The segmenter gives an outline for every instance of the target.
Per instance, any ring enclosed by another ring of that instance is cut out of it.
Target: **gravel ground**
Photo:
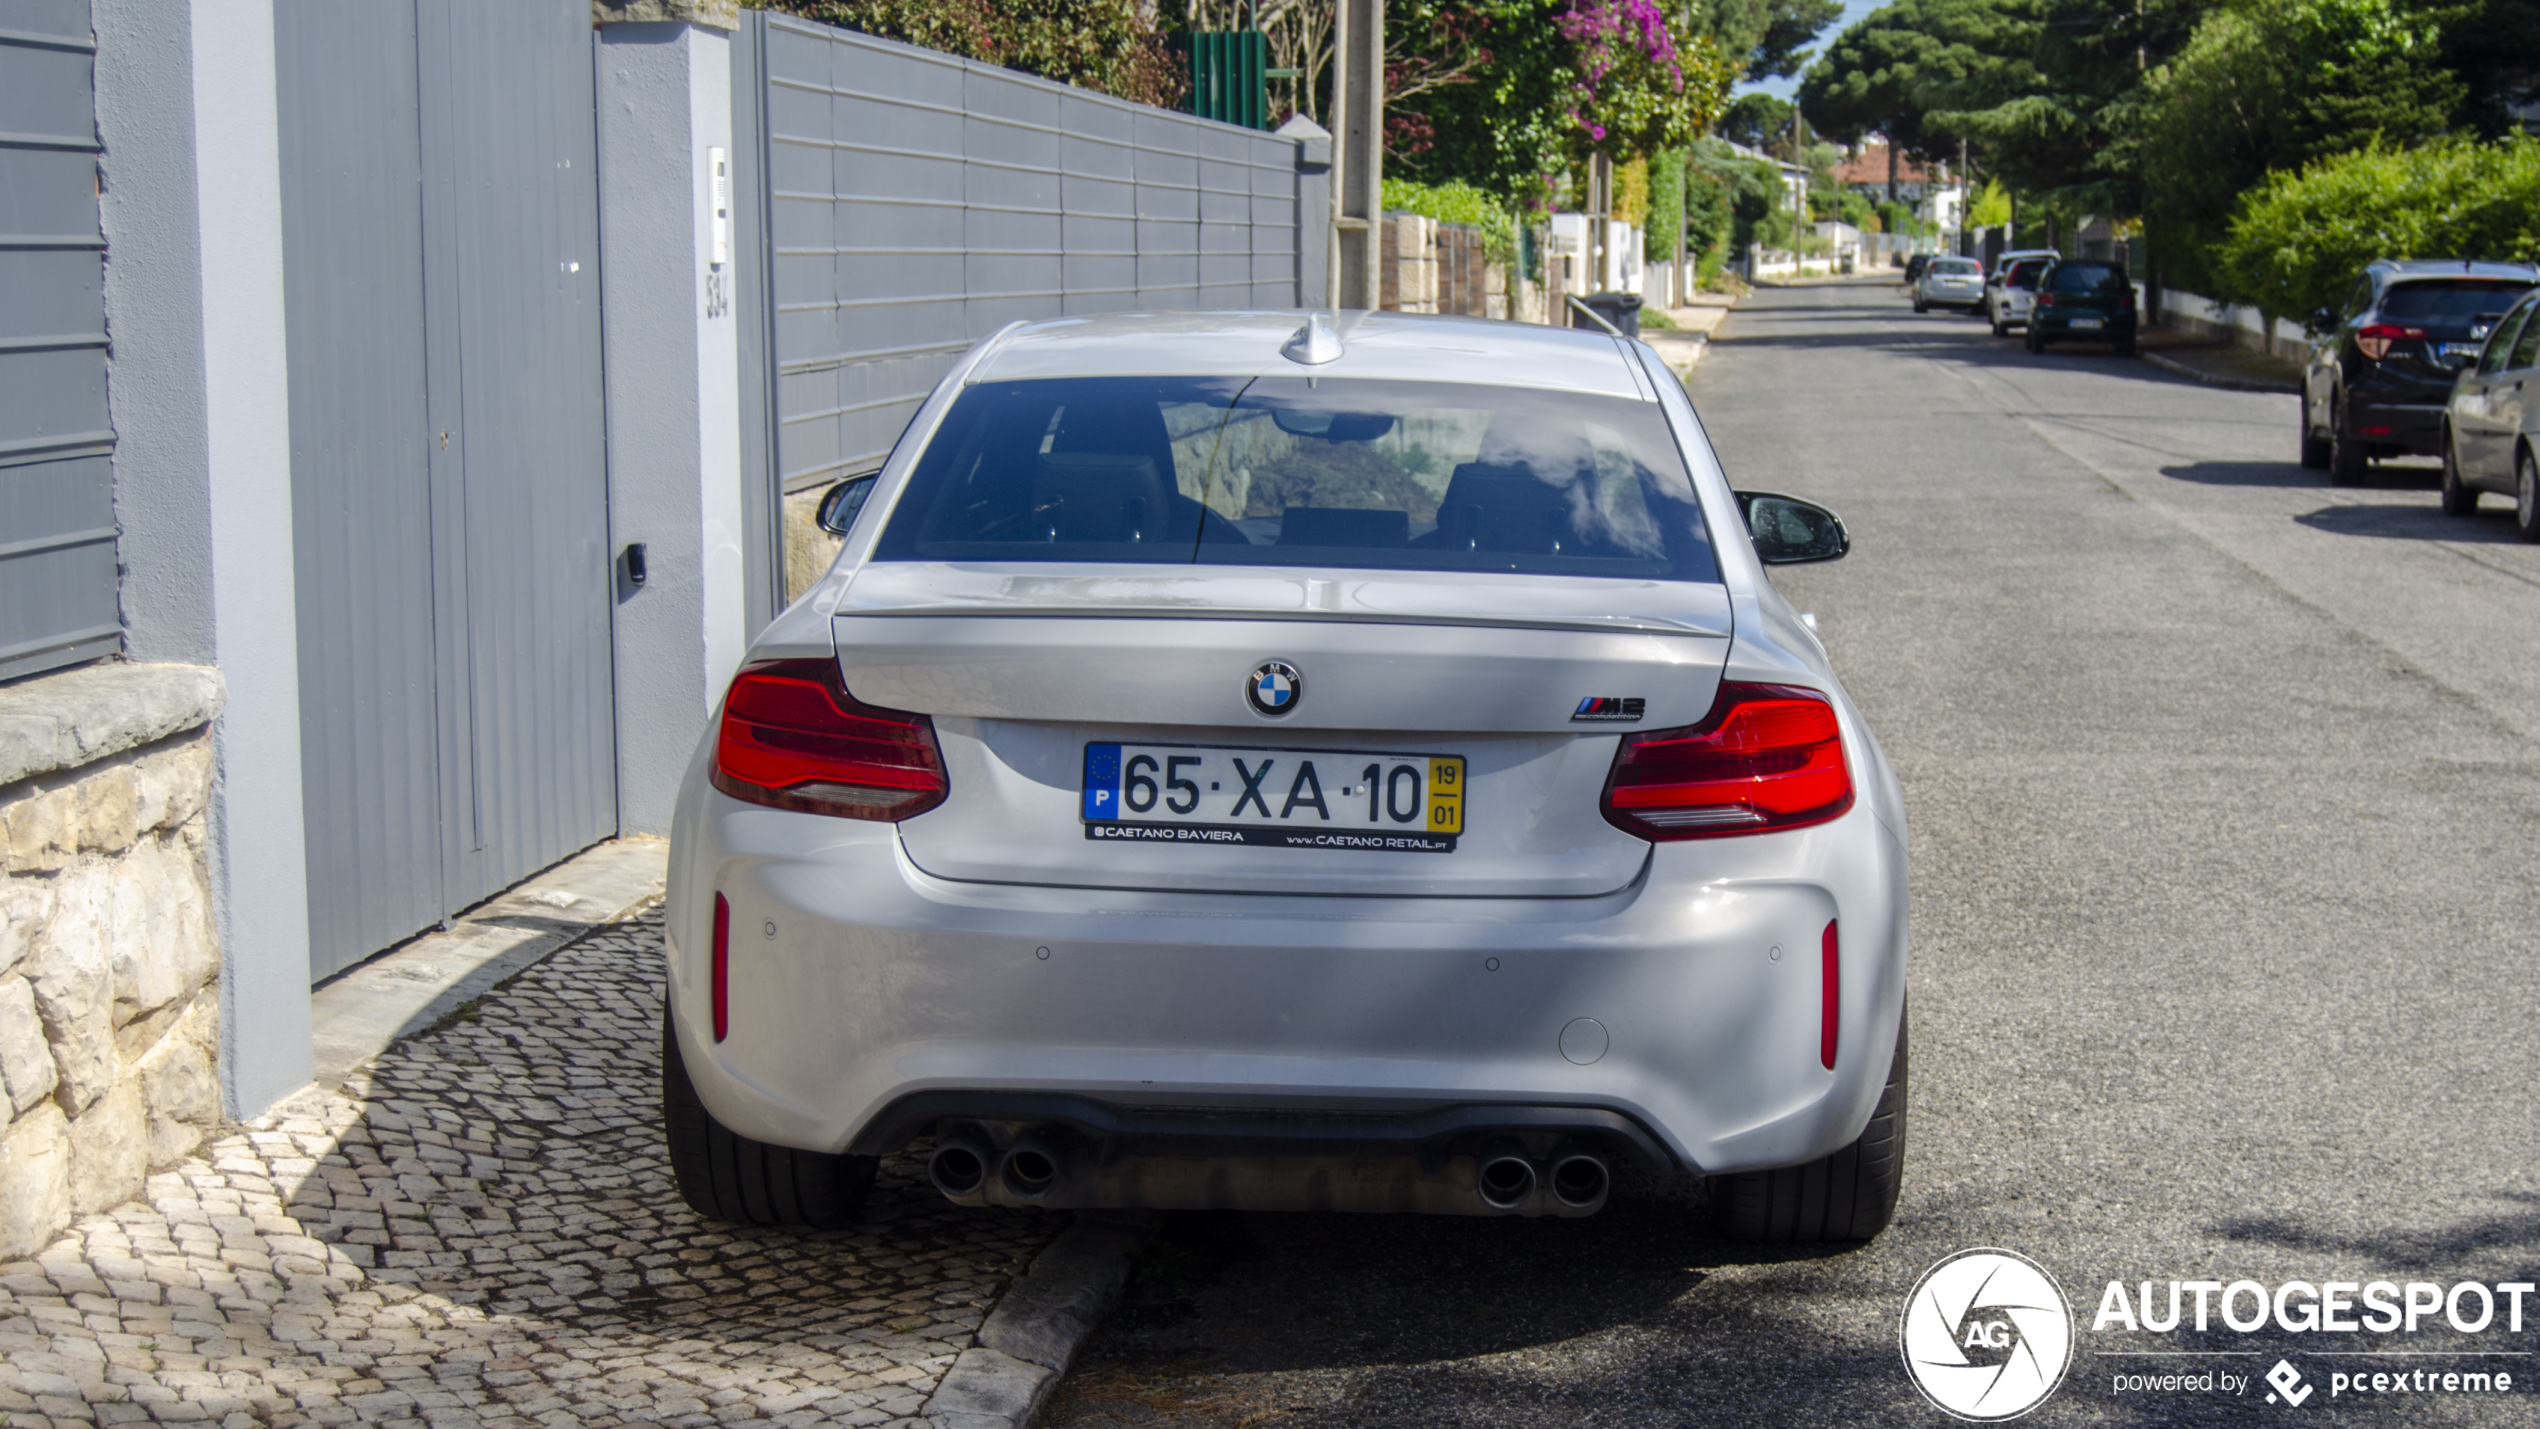
[[[887,1160],[861,1225],[808,1238],[704,1223],[678,1202],[661,1151],[656,1108],[661,925],[655,914],[588,935],[428,1033],[398,1045],[337,1093],[308,1092],[149,1182],[147,1201],[79,1224],[35,1260],[0,1266],[0,1412],[12,1428],[217,1420],[223,1429],[360,1422],[405,1425],[908,1425],[1014,1273],[1056,1232],[1061,1217],[958,1212],[925,1186],[913,1159]]]
[[[2362,1423],[2531,1424],[2540,1377],[2540,1303],[2517,1332],[2365,1334],[2093,1331],[2094,1312],[2110,1280],[2540,1282],[2540,991],[2533,978],[2540,897],[2540,549],[2511,542],[2501,510],[2467,522],[2436,513],[2431,467],[2394,468],[2349,491],[2293,464],[2294,398],[2214,389],[2077,346],[2034,358],[1964,317],[1913,314],[1891,286],[1763,291],[1729,318],[1690,387],[1734,480],[1834,504],[1856,537],[1851,558],[1777,576],[1823,635],[1905,784],[1914,862],[1913,1123],[1899,1220],[1866,1248],[1775,1256],[1709,1238],[1687,1187],[1627,1183],[1588,1221],[1179,1216],[1146,1256],[1127,1308],[1081,1360],[1047,1422],[1065,1426],[1946,1424],[1901,1371],[1898,1315],[1921,1272],[1953,1251],[1991,1244],[2033,1256],[2057,1276],[2077,1316],[2075,1368],[2028,1422],[2174,1424],[2317,1416]],[[2328,1395],[2331,1373],[2425,1368],[2509,1371],[2510,1394]],[[2118,1393],[2117,1373],[2228,1372],[2250,1389]],[[2267,1403],[2262,1375],[2283,1359],[2313,1388],[2303,1408]]]

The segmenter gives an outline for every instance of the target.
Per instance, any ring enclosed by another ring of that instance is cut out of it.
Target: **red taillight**
[[[2041,291],[2035,296],[2035,304],[2040,307],[2052,307],[2055,302],[2054,295],[2050,292]]]
[[[710,777],[714,787],[733,797],[791,810],[867,820],[899,821],[936,807],[946,798],[947,781],[929,718],[866,706],[846,692],[834,662],[818,660],[784,660],[751,664],[737,675],[726,698]]]
[[[1709,717],[1697,726],[1627,735],[1619,749],[1604,793],[1603,810],[1609,822],[1641,838],[1666,841],[1737,835],[1811,825],[1836,818],[1850,809],[1854,798],[1835,714],[1823,693],[1796,687],[1723,683]]]
[[[2367,358],[2376,362],[2381,360],[2395,342],[2402,340],[2416,340],[2425,338],[2426,334],[2423,329],[2388,323],[2373,323],[2358,329],[2356,335],[2358,346]]]
[[[1820,1054],[1823,1066],[1830,1071],[1835,1066],[1840,1027],[1840,959],[1837,921],[1830,921],[1823,931],[1821,955],[1822,1001]]]
[[[728,1032],[728,986],[729,908],[724,896],[718,892],[714,900],[710,959],[710,995],[713,1036],[718,1043],[726,1039]]]

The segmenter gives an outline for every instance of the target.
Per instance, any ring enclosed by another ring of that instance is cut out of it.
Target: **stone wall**
[[[223,699],[218,673],[194,667],[107,663],[0,688],[0,1123],[0,1259],[31,1254],[74,1218],[132,1200],[150,1170],[182,1160],[221,1119],[217,1078],[219,970],[207,875],[205,811],[213,777],[209,725]]]

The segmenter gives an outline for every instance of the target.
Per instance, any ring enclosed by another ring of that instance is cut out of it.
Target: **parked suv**
[[[2060,256],[2050,249],[2004,253],[1988,280],[1984,308],[1994,336],[2005,336],[2013,327],[2026,325],[2037,279],[2047,265]]]
[[[2051,260],[2037,283],[2025,343],[2031,353],[2042,353],[2050,341],[2078,339],[2109,342],[2118,356],[2134,355],[2137,325],[2134,291],[2123,269],[2105,261]]]
[[[2328,469],[2335,485],[2355,485],[2363,480],[2370,461],[2400,455],[2433,456],[2441,452],[2444,412],[2459,372],[2475,360],[2494,326],[2521,295],[2540,283],[2540,270],[2530,265],[2444,260],[2376,260],[2357,277],[2338,311],[2323,308],[2311,315],[2303,388],[2299,453],[2304,467]]]

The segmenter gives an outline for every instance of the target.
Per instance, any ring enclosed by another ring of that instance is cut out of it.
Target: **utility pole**
[[[1381,272],[1381,189],[1384,89],[1384,0],[1339,0],[1335,26],[1333,118],[1333,218],[1330,308],[1374,308],[1379,304]]]

